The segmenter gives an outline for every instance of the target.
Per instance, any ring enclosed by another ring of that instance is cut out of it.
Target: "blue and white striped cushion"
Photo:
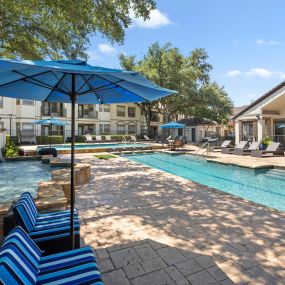
[[[35,243],[21,227],[17,227],[11,231],[5,240],[2,246],[11,244],[18,248],[27,259],[31,261],[35,268],[38,268],[41,256],[41,251]]]
[[[26,205],[27,204],[20,200],[16,203],[16,204],[13,210],[17,223],[27,231],[29,232],[33,230],[35,223],[36,222],[33,215],[29,212]]]
[[[5,285],[19,284],[28,285],[32,285],[36,284],[37,278],[37,269],[35,269],[33,264],[26,258],[18,248],[11,244],[2,246],[0,253],[0,278]],[[12,279],[14,283],[10,283]]]
[[[29,204],[29,206],[31,210],[35,216],[36,218],[38,215],[38,211],[33,199],[33,198],[30,192],[25,192],[21,194],[21,198],[25,199]]]
[[[85,263],[94,262],[96,263],[95,255],[92,248],[87,246],[82,248],[51,255],[42,257],[40,261],[39,268],[39,275],[40,275],[57,271],[74,267],[76,265],[84,264]]]
[[[94,262],[78,265],[67,269],[41,275],[38,276],[36,285],[61,285],[66,284],[75,285],[86,285],[90,284],[103,285],[103,283],[99,271],[97,264]]]

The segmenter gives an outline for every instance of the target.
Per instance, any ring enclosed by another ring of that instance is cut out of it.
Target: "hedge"
[[[37,136],[36,138],[37,144],[44,144],[42,145],[50,144],[50,142],[53,144],[62,144],[64,143],[64,139],[63,136]]]

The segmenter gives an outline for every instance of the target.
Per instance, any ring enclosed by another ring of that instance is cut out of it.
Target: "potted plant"
[[[260,145],[260,149],[263,150],[264,150],[272,143],[272,139],[268,136],[265,136],[262,140]]]

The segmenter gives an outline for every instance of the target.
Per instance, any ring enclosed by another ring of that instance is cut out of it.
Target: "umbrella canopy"
[[[169,123],[162,125],[159,127],[166,129],[181,129],[186,127],[186,125],[175,122],[169,122]]]
[[[49,119],[37,120],[33,122],[34,124],[47,125],[53,125],[62,126],[66,125],[66,122],[58,119],[50,118]]]
[[[53,125],[60,126],[65,126],[66,124],[66,122],[58,119],[50,118],[49,119],[37,120],[32,123],[36,124],[45,125],[50,125],[50,147],[51,149],[52,139],[52,127]]]
[[[177,92],[168,89],[162,88],[155,84],[136,72],[132,72],[93,66],[88,65],[85,61],[75,60],[47,61],[12,60],[0,59],[0,92],[1,96],[41,101],[63,102],[72,104],[71,111],[72,115],[71,124],[71,195],[70,199],[71,219],[70,228],[71,248],[74,248],[74,181],[74,157],[75,135],[75,104],[102,104],[140,102],[147,102],[159,99]]]

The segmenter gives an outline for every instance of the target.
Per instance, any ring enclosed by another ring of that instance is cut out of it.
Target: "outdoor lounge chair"
[[[237,155],[243,152],[243,151],[247,145],[248,143],[248,141],[240,141],[238,145],[232,149],[231,149],[230,153],[237,154]]]
[[[251,156],[256,157],[261,157],[268,156],[268,154],[270,154],[274,156],[284,156],[284,150],[280,143],[276,142],[272,142],[266,149],[267,150],[256,150],[251,152]]]
[[[230,153],[230,149],[231,149],[230,145],[232,141],[230,140],[226,140],[222,143],[221,148],[221,153],[225,153],[226,154]]]
[[[94,140],[93,140],[92,136],[90,134],[86,134],[85,137],[85,142],[88,143],[93,143],[96,141]]]
[[[21,226],[41,249],[49,253],[51,253],[68,250],[70,247],[70,211],[56,212],[55,213],[39,214],[36,207],[30,194],[24,193],[17,202],[13,209],[15,220],[17,225]],[[80,245],[80,226],[79,219],[77,213],[75,213],[74,225],[75,239],[75,246],[77,249]]]
[[[131,134],[130,139],[131,141],[136,142],[137,141],[136,136],[132,135]]]
[[[112,140],[111,136],[110,135],[106,135],[105,138],[105,139],[107,142],[111,142]]]
[[[96,137],[96,142],[102,142],[103,141],[101,136],[99,135],[94,136]]]
[[[59,253],[45,256],[34,242],[21,227],[16,227],[6,238],[0,250],[0,283],[4,285],[12,285],[65,284],[79,285],[88,284],[103,285],[102,279],[97,265],[95,255],[92,248],[87,246],[82,248],[68,251],[63,253]]]
[[[234,150],[234,154],[237,155],[242,155],[251,154],[252,151],[254,151],[258,150],[260,143],[258,142],[253,142],[247,149],[243,148],[235,148]]]
[[[150,141],[151,139],[146,135],[143,136],[145,141]]]

